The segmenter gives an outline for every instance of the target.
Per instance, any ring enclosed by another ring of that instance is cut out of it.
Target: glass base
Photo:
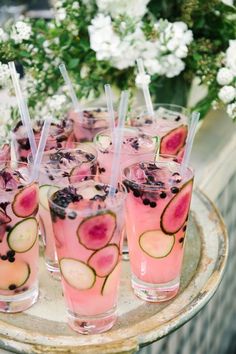
[[[54,260],[54,261],[47,259],[45,260],[47,269],[50,274],[54,279],[59,280],[61,279],[60,271],[59,267],[58,262]]]
[[[116,309],[113,309],[105,313],[93,316],[85,316],[76,314],[68,310],[68,318],[67,318],[69,326],[75,331],[80,333],[81,334],[92,334],[101,333],[107,331],[112,328],[112,327],[116,321],[117,316],[116,313]]]
[[[0,312],[8,313],[12,313],[21,312],[26,310],[32,306],[33,304],[37,302],[38,297],[39,293],[38,284],[37,285],[30,289],[20,294],[16,295],[12,295],[8,296],[4,295],[0,295]]]
[[[132,275],[131,284],[132,282],[132,287],[134,291],[135,295],[143,300],[150,302],[160,302],[167,301],[171,299],[177,295],[179,289],[180,281],[179,277],[175,279],[170,282],[162,284],[157,284],[147,283],[140,280],[136,277],[137,276]]]

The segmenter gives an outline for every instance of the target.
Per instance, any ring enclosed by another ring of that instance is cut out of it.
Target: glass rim
[[[180,169],[181,163],[171,160],[173,161],[163,160],[154,162],[153,160],[145,160],[147,161],[142,161],[131,164],[122,169],[122,179],[124,184],[125,184],[125,180],[140,187],[140,189],[150,191],[157,191],[162,190],[167,188],[165,187],[156,185],[152,185],[145,183],[139,183],[139,182],[127,177],[125,173],[125,171],[136,165],[140,165],[142,163],[153,164],[151,165],[158,163],[165,164],[174,165],[179,167],[178,170]],[[190,175],[187,179],[183,178],[183,183],[180,188],[186,183],[187,183],[192,179],[194,179],[194,169],[190,166],[189,166],[185,168],[190,174]],[[168,186],[173,186],[172,184],[168,182]],[[181,172],[177,171],[175,171],[179,173]],[[163,155],[158,155],[161,156],[165,156]],[[183,176],[186,176],[186,172],[185,175]]]
[[[178,113],[182,113],[188,117],[188,119],[191,113],[191,109],[187,107],[175,104],[167,103],[153,103],[153,107],[155,112],[156,108],[160,108],[162,107],[168,109],[166,108],[171,108],[176,109]],[[138,113],[137,112],[143,113],[147,112],[147,108],[145,104],[133,107],[133,109],[131,109],[131,113],[130,115],[131,117],[134,112]],[[174,113],[174,110],[173,111]]]
[[[120,193],[116,193],[115,196],[122,194],[121,198],[112,197],[107,200],[110,202],[106,207],[95,210],[93,210],[89,208],[85,208],[81,210],[78,210],[72,207],[64,207],[60,206],[54,202],[53,203],[52,196],[58,191],[68,187],[61,187],[51,195],[50,194],[50,190],[53,188],[58,187],[55,185],[51,185],[48,191],[48,198],[49,208],[51,212],[51,206],[52,206],[62,211],[66,212],[66,214],[70,213],[71,212],[75,212],[79,216],[83,216],[103,214],[112,210],[122,208],[126,198],[127,194],[127,189],[123,182],[118,182],[118,186],[117,187]],[[82,184],[80,183],[85,183],[92,180],[93,181],[92,179],[88,179],[77,183],[72,185],[74,188],[78,188],[78,186]],[[110,184],[101,182],[100,181],[96,181],[98,185],[99,184],[110,186]],[[87,200],[89,199],[84,199]]]
[[[26,162],[19,161],[15,160],[1,160],[0,163],[0,172],[4,164],[5,166],[4,168],[8,167],[14,171],[19,169],[23,167],[26,167],[29,171],[30,173],[30,167],[31,167],[30,163]],[[23,177],[23,180],[21,184],[22,186],[18,188],[13,189],[10,191],[6,191],[6,189],[5,188],[1,188],[1,186],[0,185],[0,190],[8,193],[8,192],[10,193],[14,191],[19,191],[28,185],[35,183],[39,183],[37,179],[32,180],[29,172],[29,176],[25,176],[27,177],[27,179],[26,181]],[[17,164],[17,167],[11,167],[12,163],[15,164]]]
[[[68,151],[68,152],[80,150],[79,146],[75,148],[60,148],[53,150],[54,149],[50,150],[44,151],[41,163],[40,164],[39,171],[43,173],[42,168],[46,165],[47,165],[49,161],[43,162],[43,157],[48,155],[51,153],[55,154],[59,151]],[[92,143],[77,143],[80,145],[90,144],[90,146],[93,150],[94,154],[94,158],[90,161],[86,161],[78,162],[79,163],[75,166],[71,167],[71,169],[76,168],[74,167],[79,167],[83,165],[91,165],[97,162],[98,154],[96,147],[92,145]],[[33,164],[33,162],[29,160],[32,159],[32,153],[30,153],[27,158],[30,165],[31,167]],[[68,168],[60,169],[54,168],[53,167],[53,171],[64,171],[70,169]],[[88,153],[90,153],[86,151],[81,149],[83,152]]]
[[[154,150],[156,149],[156,146],[160,140],[159,136],[157,135],[152,135],[148,133],[144,132],[143,132],[137,127],[136,127],[125,125],[124,127],[124,131],[132,131],[137,132],[137,135],[135,136],[145,136],[149,138],[154,142],[153,140],[155,139]],[[103,151],[101,149],[102,146],[100,142],[99,144],[99,136],[103,135],[106,136],[111,137],[112,133],[111,129],[109,128],[102,130],[95,135],[93,139],[93,142],[99,151]],[[142,154],[140,155],[150,154],[155,151],[146,151],[139,154]],[[128,155],[137,155],[134,153],[135,154],[125,152],[123,152],[124,153]],[[123,136],[123,141],[125,137],[125,133]],[[111,149],[110,152],[113,152],[113,149]],[[122,149],[121,150],[121,155],[122,153]],[[108,132],[108,134],[105,133]]]

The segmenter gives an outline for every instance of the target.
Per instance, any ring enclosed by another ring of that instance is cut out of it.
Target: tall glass
[[[137,108],[137,109],[131,112],[128,122],[128,124],[134,127],[138,128],[142,131],[151,135],[156,135],[160,137],[160,153],[162,154],[176,156],[178,161],[181,161],[183,157],[186,141],[188,130],[188,124],[190,115],[190,111],[184,107],[172,104],[153,104],[154,112],[154,117],[151,117],[148,113],[145,106]]]
[[[45,247],[45,259],[47,268],[51,275],[58,277],[59,275],[59,269],[56,251],[56,247],[47,198],[48,191],[52,185],[55,192],[59,187],[76,183],[88,175],[96,173],[97,167],[97,154],[96,150],[92,144],[77,144],[77,149],[63,149],[47,151],[43,155],[40,169],[39,182],[40,187],[39,190],[39,224]]]
[[[176,295],[179,288],[181,271],[184,249],[185,238],[193,185],[193,171],[188,168],[183,176],[180,175],[180,164],[170,160],[164,159],[157,162],[143,162],[134,164],[124,169],[124,183],[128,190],[128,194],[126,202],[126,229],[128,240],[129,252],[132,274],[132,286],[136,295],[144,300],[154,302],[164,301],[168,300]]]
[[[113,200],[108,196],[109,186],[101,182],[98,176],[88,176],[85,180],[72,187],[63,188],[51,195],[49,203],[55,237],[64,295],[67,310],[68,322],[71,328],[83,334],[103,332],[111,328],[116,320],[116,314],[118,291],[121,269],[121,251],[123,239],[124,221],[123,205],[126,193],[122,184],[118,188]]]
[[[79,114],[74,111],[70,111],[68,116],[74,123],[74,133],[76,141],[81,142],[92,142],[96,134],[103,130],[104,130],[110,127],[109,120],[110,118],[106,107],[90,107],[83,110],[83,117],[81,120]],[[115,113],[115,120],[117,117],[117,113]]]
[[[50,127],[49,135],[46,143],[45,150],[49,150],[58,148],[71,148],[71,144],[72,144],[74,140],[73,129],[73,122],[70,120],[65,120],[65,119],[57,123],[52,123]],[[17,161],[28,162],[28,157],[31,153],[29,141],[26,130],[20,121],[16,126],[13,131],[13,143]],[[33,129],[36,143],[38,146],[40,138],[43,124],[43,121],[38,121],[34,123]]]
[[[29,170],[27,164],[21,164],[21,168],[16,162],[0,162],[0,312],[17,312],[25,310],[35,303],[38,297],[38,264],[39,260],[38,231],[37,213],[38,209],[38,184],[29,178]]]

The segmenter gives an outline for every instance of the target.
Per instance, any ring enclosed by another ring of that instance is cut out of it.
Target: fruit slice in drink
[[[89,266],[95,270],[96,274],[100,277],[105,277],[111,273],[113,269],[114,269],[118,262],[119,256],[119,250],[116,244],[109,244],[109,245],[102,248],[93,253],[88,260],[88,262]]]
[[[19,217],[27,217],[32,215],[37,212],[38,206],[38,188],[37,184],[34,183],[22,189],[16,194],[12,204],[12,209],[15,215]]]
[[[62,275],[68,284],[73,287],[79,290],[84,290],[92,288],[96,280],[96,275],[93,269],[86,264],[78,260],[74,259],[66,258],[64,258],[60,260],[60,267]]]
[[[193,181],[191,180],[185,184],[176,195],[166,206],[161,216],[161,227],[163,231],[167,234],[173,234],[179,231],[186,221],[188,215],[191,199],[192,193],[192,189]]]
[[[24,219],[16,224],[14,226],[9,233],[7,237],[7,240],[9,248],[14,251],[18,253],[23,253],[28,251],[32,248],[36,241],[38,236],[38,224],[36,219],[32,217],[30,218]]]
[[[115,230],[116,226],[116,215],[111,212],[106,212],[108,213],[103,213],[93,216],[87,218],[82,221],[78,228],[77,233],[79,241],[82,245],[88,249],[95,250],[101,249],[107,245],[111,239]]]
[[[169,255],[169,254],[172,250],[175,242],[175,235],[171,236],[167,235],[160,230],[150,230],[152,231],[147,231],[142,234],[139,239],[139,244],[143,252],[144,252],[151,257],[156,258],[163,258]]]

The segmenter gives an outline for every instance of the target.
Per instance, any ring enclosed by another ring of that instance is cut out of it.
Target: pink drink
[[[79,182],[85,176],[96,173],[97,167],[97,160],[96,162],[97,155],[96,151],[92,145],[80,144],[77,149],[71,150],[65,150],[61,149],[56,151],[49,151],[44,153],[40,170],[39,209],[39,220],[41,233],[45,244],[45,257],[47,268],[53,275],[58,276],[59,272],[54,235],[50,216],[47,196],[49,189],[56,191],[61,186],[65,186]]]
[[[0,312],[17,312],[25,310],[36,302],[38,295],[38,279],[37,281],[38,271],[39,251],[38,244],[38,223],[36,218],[38,207],[38,185],[34,182],[29,183],[27,166],[12,169],[6,162],[0,164]]]
[[[60,265],[61,276],[68,316],[69,325],[75,330],[81,333],[98,333],[110,329],[116,320],[116,311],[119,282],[121,270],[121,253],[124,224],[123,205],[125,194],[124,190],[120,187],[112,202],[108,196],[108,186],[91,179],[78,184],[76,188],[72,187],[62,189],[52,195],[49,201],[57,247],[58,258]]]
[[[156,135],[160,137],[160,153],[162,154],[176,156],[179,162],[181,161],[183,156],[188,130],[188,117],[189,113],[187,109],[183,107],[175,105],[159,104],[154,105],[155,116],[150,118],[144,106],[140,108],[132,114],[132,116],[129,121],[130,125],[140,129],[142,131],[151,135]]]
[[[147,301],[166,301],[178,293],[184,249],[184,243],[192,192],[193,178],[193,173],[189,168],[185,174],[181,179],[180,172],[180,165],[170,160],[168,161],[159,161],[155,164],[146,162],[132,165],[124,170],[125,179],[124,183],[127,187],[129,192],[126,202],[126,229],[128,240],[129,251],[132,273],[132,286],[136,295]]]
[[[156,151],[158,147],[158,141],[157,137],[153,137],[150,135],[142,133],[138,129],[129,127],[124,129],[123,141],[121,153],[121,169],[133,162],[137,162],[141,160],[143,155],[147,156],[148,153],[150,159],[154,158]],[[111,174],[112,163],[113,157],[113,149],[114,147],[112,142],[111,131],[107,130],[103,131],[96,135],[94,142],[98,152],[98,156],[99,172],[103,179],[105,183],[109,183],[109,179]]]
[[[71,143],[72,144],[74,140],[73,129],[73,124],[71,120],[62,120],[59,124],[51,123],[50,132],[47,141],[45,151],[58,148],[72,148]],[[20,121],[16,126],[14,130],[14,142],[16,157],[18,161],[27,162],[28,157],[31,153],[29,141],[25,128]],[[40,139],[42,126],[44,121],[39,121],[41,122],[36,122],[33,129],[35,137],[36,145],[38,145]]]
[[[69,112],[69,118],[74,121],[74,134],[77,142],[92,142],[96,134],[105,129],[109,128],[109,120],[110,118],[106,108],[89,108],[83,111],[83,116],[82,121],[79,117],[79,114],[73,111]],[[118,115],[115,113],[116,117]]]
[[[10,160],[10,145],[6,143],[4,145],[0,147],[0,163],[4,161]]]

